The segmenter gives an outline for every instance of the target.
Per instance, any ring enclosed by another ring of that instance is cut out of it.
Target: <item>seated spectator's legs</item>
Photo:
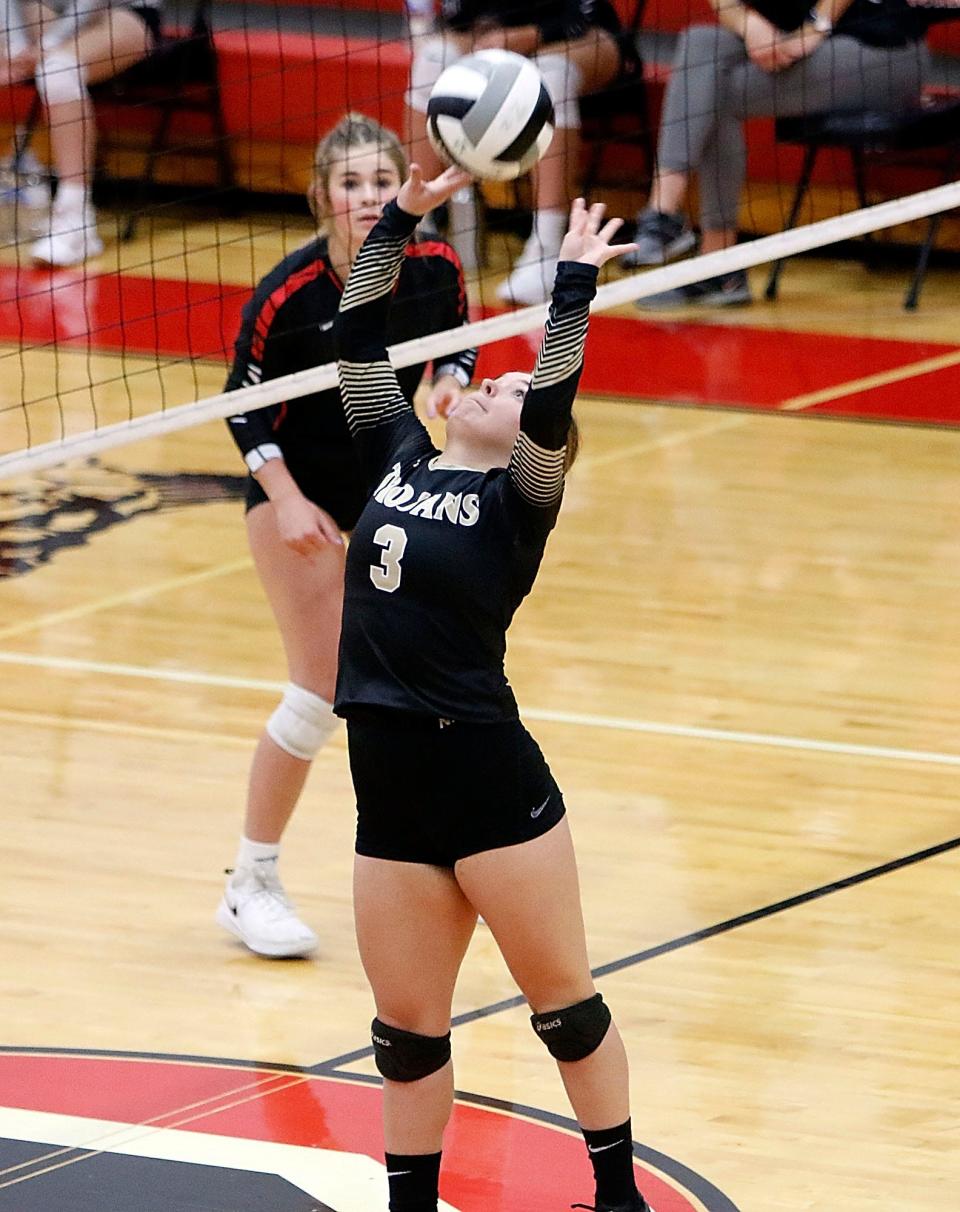
[[[106,10],[65,40],[46,48],[42,38],[35,71],[36,86],[47,111],[53,165],[58,177],[58,189],[51,215],[51,229],[30,249],[35,259],[58,265],[76,264],[102,251],[90,200],[96,149],[95,116],[87,85],[111,78],[143,58],[149,52],[153,37],[142,19],[128,8]],[[44,12],[44,24],[54,21],[54,14]]]
[[[658,146],[658,168],[647,209],[638,217],[637,252],[624,259],[627,265],[664,263],[690,249],[695,241],[682,214],[692,174],[696,172],[700,191],[701,249],[705,254],[730,246],[736,241],[739,204],[747,167],[743,121],[758,116],[792,116],[835,109],[879,108],[895,110],[917,102],[930,57],[922,44],[877,49],[841,34],[820,43],[805,57],[779,71],[765,71],[750,60],[742,38],[720,26],[693,26],[681,35],[665,97]],[[745,274],[736,270],[737,282],[725,283],[720,301],[749,301]],[[669,293],[678,303],[688,290]],[[644,306],[660,306],[656,296]]]
[[[580,122],[579,97],[598,90],[615,78],[620,68],[620,53],[616,41],[608,31],[595,28],[579,39],[567,43],[547,45],[534,57],[554,104],[555,116],[555,134],[547,152],[534,171],[535,208],[531,234],[510,276],[497,290],[502,300],[524,304],[546,301],[552,288],[560,245],[566,230],[569,206],[579,187]]]
[[[718,131],[729,90],[729,79],[734,69],[752,68],[743,40],[720,25],[690,26],[680,35],[664,99],[657,153],[657,171],[652,185],[649,204],[651,210],[670,216],[677,216],[685,202],[691,174],[708,160],[712,167],[717,163],[716,148],[734,140],[725,120],[722,138]],[[678,231],[675,242],[685,251],[693,244]],[[729,170],[736,180],[739,171],[735,162]],[[742,175],[735,187],[738,197]],[[740,138],[742,159],[742,133],[736,125]],[[668,252],[662,259],[671,259]]]
[[[747,118],[762,116],[793,116],[837,109],[863,109],[900,110],[917,103],[928,63],[927,49],[921,44],[890,48],[870,47],[846,36],[835,36],[824,42],[806,58],[778,73],[767,73],[746,60],[734,66],[726,76],[716,125],[702,152],[698,167],[703,252],[714,251],[735,242],[740,195],[747,170],[743,124]]]

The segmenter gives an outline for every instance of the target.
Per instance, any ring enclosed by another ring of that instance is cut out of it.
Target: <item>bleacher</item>
[[[366,112],[400,130],[410,59],[400,0],[322,0],[308,6],[295,0],[275,0],[269,4],[249,4],[234,0],[219,0],[212,18],[225,122],[239,186],[257,194],[302,194],[309,182],[312,152],[318,136],[349,107]],[[652,118],[657,119],[676,33],[692,20],[710,19],[708,0],[647,0],[640,39]],[[799,172],[800,151],[775,144],[771,119],[760,119],[747,123],[750,182],[788,186]],[[134,176],[154,115],[125,107],[99,117],[103,126],[120,127],[128,150],[112,151],[111,174]],[[938,58],[931,90],[935,95],[960,95],[960,20],[934,28],[929,41]],[[157,173],[159,181],[202,182],[212,170],[202,161],[188,160],[169,154]],[[10,128],[28,112],[30,89],[5,90],[0,105],[0,127]],[[924,171],[898,169],[879,185],[893,193],[906,192],[934,182]],[[821,185],[849,186],[847,164],[826,156],[817,172]],[[184,115],[171,140],[183,144],[208,136],[201,120]],[[630,0],[616,0],[625,16]]]

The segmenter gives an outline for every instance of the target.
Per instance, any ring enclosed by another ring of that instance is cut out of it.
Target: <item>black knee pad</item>
[[[376,1066],[383,1077],[396,1082],[413,1082],[429,1076],[443,1067],[451,1057],[450,1032],[442,1037],[430,1037],[395,1028],[374,1017],[371,1028]]]
[[[556,1060],[570,1062],[584,1059],[593,1053],[601,1044],[609,1028],[612,1019],[610,1011],[604,1003],[601,994],[597,993],[591,998],[564,1009],[530,1016],[533,1028]]]

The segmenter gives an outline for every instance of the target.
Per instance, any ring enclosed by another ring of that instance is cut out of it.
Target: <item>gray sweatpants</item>
[[[694,25],[681,34],[665,96],[658,147],[659,170],[698,173],[702,229],[707,230],[730,229],[737,226],[739,196],[746,176],[746,152],[743,125],[745,118],[760,116],[793,116],[827,110],[869,108],[896,110],[916,102],[930,58],[923,43],[896,48],[874,48],[842,35],[827,38],[808,57],[777,73],[767,73],[749,61],[744,41],[720,25]]]

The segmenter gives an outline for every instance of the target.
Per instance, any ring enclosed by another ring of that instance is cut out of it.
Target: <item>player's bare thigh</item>
[[[388,1024],[425,1035],[440,1036],[448,1031],[452,1000],[457,975],[476,923],[476,915],[449,869],[424,864],[397,862],[357,854],[354,871],[354,902],[357,939],[363,967],[374,993],[378,1016]]]
[[[345,547],[328,544],[319,552],[308,557],[297,554],[282,541],[277,529],[273,507],[269,502],[261,502],[247,513],[248,538],[255,565],[281,633],[291,680],[332,702],[335,687],[344,583]]]
[[[456,878],[466,897],[490,927],[509,969],[533,1009],[538,1012],[575,1004],[592,996],[595,991],[588,961],[576,861],[568,823],[565,817],[547,833],[523,844],[487,851],[460,860],[456,866]]]

